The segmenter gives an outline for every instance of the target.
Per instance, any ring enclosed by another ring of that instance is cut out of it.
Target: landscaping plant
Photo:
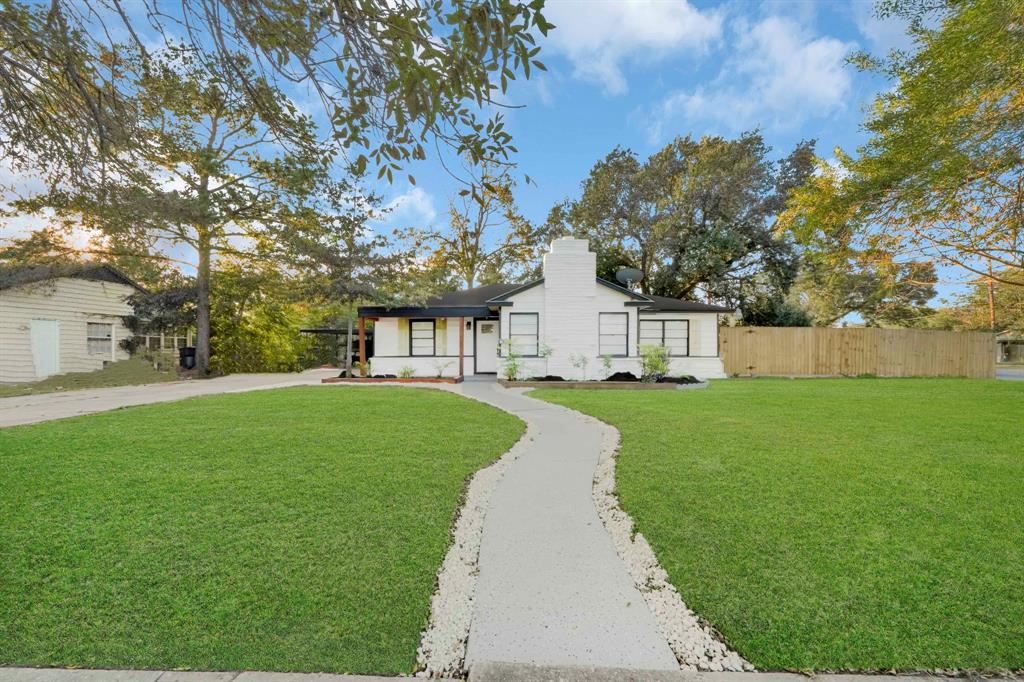
[[[656,382],[668,374],[670,370],[669,350],[666,347],[654,345],[642,345],[639,349],[640,353],[641,375],[641,381],[646,382]]]
[[[586,355],[582,353],[572,353],[570,356],[570,363],[581,372],[581,380],[586,380],[586,369],[589,361]]]
[[[500,346],[502,351],[502,367],[505,378],[509,381],[515,381],[523,368],[523,363],[521,354],[517,352],[511,339],[505,339],[500,342]]]

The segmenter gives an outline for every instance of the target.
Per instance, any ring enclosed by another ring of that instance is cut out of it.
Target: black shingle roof
[[[12,288],[23,285],[65,277],[102,281],[123,284],[145,292],[143,288],[112,266],[100,264],[71,264],[32,265],[14,266],[0,265],[0,290]]]
[[[654,295],[645,295],[654,302],[647,306],[640,307],[641,312],[706,312],[733,313],[735,309],[721,306]]]
[[[458,291],[448,292],[429,299],[421,306],[405,306],[390,308],[383,306],[365,306],[359,308],[359,314],[365,316],[403,317],[464,316],[489,316],[492,307],[509,304],[504,300],[507,296],[540,284],[543,280],[539,279],[525,284],[513,284],[503,283],[486,285]],[[705,312],[728,313],[735,311],[731,308],[659,296],[640,294],[598,278],[598,283],[632,297],[626,305],[636,306],[641,312]]]

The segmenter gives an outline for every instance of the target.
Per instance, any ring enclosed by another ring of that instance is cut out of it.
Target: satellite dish
[[[643,277],[643,274],[641,270],[634,268],[626,267],[618,270],[616,274],[616,278],[620,283],[628,288],[641,281]]]

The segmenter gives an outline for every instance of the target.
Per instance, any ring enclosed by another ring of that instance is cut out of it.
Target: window
[[[599,313],[599,355],[628,356],[628,313]]]
[[[108,323],[87,323],[87,350],[90,355],[104,355],[108,357],[112,355],[113,345],[113,325]]]
[[[436,352],[435,349],[435,320],[432,319],[428,320],[410,320],[410,356],[434,356]]]
[[[689,356],[688,336],[689,328],[689,320],[648,320],[640,319],[639,324],[639,344],[662,346],[668,349],[670,356]]]
[[[509,338],[513,350],[523,356],[537,356],[539,345],[539,313],[510,313]]]

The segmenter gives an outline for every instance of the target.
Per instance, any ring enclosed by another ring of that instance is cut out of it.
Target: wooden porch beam
[[[464,376],[464,355],[465,317],[459,317],[459,377]]]
[[[366,322],[365,318],[360,316],[358,320],[359,348],[359,356],[360,372],[361,376],[367,376],[366,357]]]

